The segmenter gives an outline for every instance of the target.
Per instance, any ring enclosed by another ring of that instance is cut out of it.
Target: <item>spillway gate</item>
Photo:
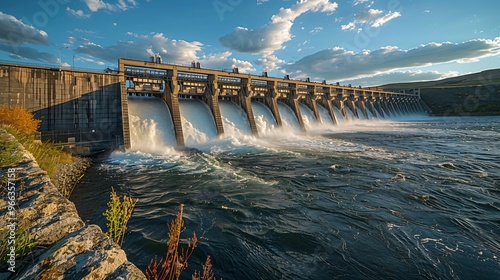
[[[347,118],[345,105],[359,118],[358,107],[364,117],[368,119],[368,110],[382,117],[387,112],[396,115],[423,112],[420,96],[419,92],[405,93],[399,93],[367,88],[356,88],[316,82],[289,79],[289,77],[279,78],[246,74],[241,74],[234,70],[230,72],[226,71],[200,68],[198,64],[191,67],[177,65],[127,59],[119,59],[119,73],[123,73],[124,82],[127,86],[126,92],[130,95],[149,95],[161,98],[166,102],[172,118],[176,135],[177,145],[184,146],[184,139],[179,104],[179,98],[194,98],[202,100],[209,106],[219,135],[223,134],[224,130],[219,105],[219,100],[229,100],[234,102],[242,108],[246,114],[253,134],[258,135],[257,127],[252,108],[252,100],[262,101],[272,112],[278,126],[282,126],[282,121],[278,107],[278,102],[282,102],[289,106],[293,111],[301,128],[306,130],[299,104],[304,104],[312,111],[317,121],[322,122],[317,106],[322,106],[328,111],[330,119],[334,124],[338,122],[334,112],[333,106],[337,107],[342,113],[344,118]],[[130,145],[129,141],[126,146]]]

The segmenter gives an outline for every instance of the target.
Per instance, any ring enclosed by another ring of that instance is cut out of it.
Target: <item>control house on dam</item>
[[[260,75],[240,74],[236,68],[231,71],[205,69],[200,67],[200,63],[192,63],[191,67],[162,63],[160,57],[153,57],[148,61],[125,59],[119,59],[118,71],[91,71],[0,63],[0,105],[20,106],[35,114],[35,117],[42,120],[39,131],[41,139],[58,143],[74,153],[86,155],[117,149],[127,149],[131,147],[128,101],[129,96],[152,96],[164,100],[172,121],[177,145],[183,147],[185,143],[179,101],[184,98],[201,100],[209,107],[218,136],[225,133],[219,105],[219,100],[232,101],[245,112],[252,134],[259,135],[252,107],[252,102],[258,101],[268,107],[274,118],[277,126],[283,125],[278,103],[286,104],[293,112],[301,129],[306,130],[301,110],[305,106],[312,111],[315,119],[318,123],[327,122],[335,124],[340,121],[334,111],[341,112],[340,118],[348,118],[348,111],[352,112],[353,117],[367,119],[371,116],[383,117],[424,112],[427,107],[422,101],[418,89],[411,92],[389,92],[379,89],[346,87],[324,81],[320,83],[311,81],[290,79],[288,75],[283,78],[268,77],[267,72]],[[329,114],[320,114],[319,109],[326,110]]]

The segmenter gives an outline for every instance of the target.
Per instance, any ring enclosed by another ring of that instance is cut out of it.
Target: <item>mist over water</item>
[[[164,141],[164,154],[155,147],[152,152],[146,149],[152,145],[149,139],[158,139],[156,129],[162,121],[155,118],[148,101],[131,106],[130,115],[136,117],[131,129],[138,137],[132,139],[133,150],[126,153],[115,153],[108,159],[92,168],[82,182],[76,187],[72,197],[82,217],[105,228],[104,212],[111,188],[139,199],[123,245],[129,259],[144,270],[153,256],[163,256],[166,250],[167,224],[173,218],[181,203],[185,204],[185,231],[182,237],[189,238],[195,230],[200,241],[183,279],[189,279],[194,269],[199,270],[207,255],[211,255],[214,272],[218,278],[231,279],[500,279],[500,140],[500,117],[436,118],[421,116],[400,117],[396,119],[344,120],[338,109],[334,109],[339,125],[313,124],[306,134],[296,129],[298,121],[286,105],[279,103],[280,113],[288,125],[283,129],[278,129],[270,110],[261,103],[252,102],[260,137],[249,136],[245,113],[233,103],[223,102],[221,108],[226,136],[218,137],[202,102],[190,100],[181,106],[197,113],[186,117],[187,110],[182,110],[186,133],[193,136],[190,141],[193,150],[177,151]],[[161,112],[161,102],[152,101]],[[320,109],[320,115],[323,120],[326,112]]]

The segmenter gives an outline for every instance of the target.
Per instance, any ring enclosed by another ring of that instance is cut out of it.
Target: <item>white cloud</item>
[[[354,0],[353,6],[356,6],[367,2],[371,0]]]
[[[383,25],[391,20],[401,16],[401,13],[397,12],[391,12],[373,21],[372,26],[373,27],[379,27]]]
[[[256,71],[256,70],[252,64],[251,62],[240,60],[233,58],[231,60],[233,64],[232,63],[232,68],[238,68],[240,72],[244,72],[243,73]]]
[[[257,5],[260,5],[269,1],[270,0],[257,0]]]
[[[129,32],[126,34],[135,38],[133,41],[122,41],[110,46],[102,46],[84,39],[79,40],[80,45],[76,50],[77,53],[89,56],[86,61],[98,64],[103,64],[100,60],[109,62],[116,63],[119,57],[147,60],[150,55],[158,53],[160,54],[164,62],[183,64],[188,65],[193,61],[200,61],[203,67],[218,69],[226,69],[239,68],[240,72],[256,71],[251,62],[236,59],[231,57],[232,53],[227,52],[198,57],[203,44],[196,42],[189,42],[181,40],[172,40],[166,37],[161,33],[157,33],[149,35],[140,35]],[[79,60],[84,61],[83,56]],[[75,42],[74,38],[70,41]]]
[[[323,27],[315,27],[314,29],[309,32],[312,34],[316,34],[322,31],[323,29]]]
[[[36,28],[30,25],[24,23],[13,16],[0,12],[0,43],[5,43],[17,45],[24,44],[49,45],[48,34],[44,31]]]
[[[350,22],[350,23],[346,25],[342,25],[341,28],[343,30],[354,30],[356,26],[357,25],[353,22]]]
[[[87,6],[92,12],[96,12],[101,9],[106,10],[117,12],[118,11],[124,11],[137,6],[137,2],[134,0],[119,0],[115,1],[116,3],[111,4],[106,2],[102,0],[84,0],[84,1]]]
[[[370,9],[370,10],[357,13],[354,17],[354,21],[351,22],[346,25],[342,25],[341,28],[343,30],[354,30],[358,27],[362,28],[361,27],[365,25],[369,25],[372,27],[380,27],[391,20],[401,16],[401,13],[397,12],[389,12],[383,16],[383,11],[374,9]]]
[[[360,24],[364,24],[368,22],[376,20],[383,12],[384,11],[374,9],[370,9],[370,10],[357,13],[355,16],[355,21]]]
[[[152,53],[158,53],[162,56],[163,61],[173,63],[188,64],[197,59],[197,53],[201,50],[202,44],[199,42],[189,42],[182,40],[172,40],[167,38],[161,33],[157,33],[149,35],[139,35],[131,33],[126,34],[135,37],[136,41],[120,41],[114,45],[104,47],[88,41],[79,46],[75,52],[88,55],[106,61],[115,63],[119,57],[147,60]]]
[[[236,68],[238,68],[239,72],[242,73],[256,71],[256,70],[250,62],[246,61],[239,60],[231,57],[232,53],[228,51],[226,52],[204,56],[199,60],[202,66],[208,68],[213,69],[226,70]]]
[[[49,53],[39,51],[34,48],[21,46],[17,46],[12,44],[0,44],[0,51],[3,51],[9,53],[9,56],[16,59],[26,59],[54,64],[58,63],[58,58],[53,55]]]
[[[359,79],[355,79],[339,80],[343,84],[350,84],[356,86],[368,87],[369,86],[376,86],[393,83],[396,81],[399,83],[410,82],[427,81],[438,80],[458,76],[459,74],[458,72],[452,71],[444,73],[441,73],[437,71],[395,71],[379,74],[374,75],[369,77]]]
[[[167,38],[161,33],[157,33],[151,36],[139,36],[146,44],[150,45],[155,53],[159,52],[164,60],[173,62],[178,63],[188,64],[197,57],[197,52],[200,51],[203,44],[197,41],[189,42],[182,40],[172,40]]]
[[[71,36],[68,37],[68,42],[69,44],[73,44],[77,42],[77,39],[75,37]]]
[[[53,55],[45,52],[41,52],[36,49],[31,47],[23,46],[25,44],[30,44],[48,46],[49,44],[48,34],[44,31],[24,23],[13,16],[0,12],[0,50],[9,53],[10,58],[19,59],[27,59],[49,63],[57,63],[57,58]]]
[[[466,62],[500,54],[500,37],[493,40],[482,39],[478,39],[460,43],[453,43],[449,42],[441,43],[431,43],[407,50],[402,50],[396,47],[386,47],[376,50],[357,53],[342,48],[338,48],[327,49],[305,57],[294,63],[289,64],[282,66],[283,70],[292,75],[306,76],[315,77],[316,79],[341,80],[362,78],[406,68],[431,66],[430,65],[453,62]]]
[[[67,6],[66,10],[68,13],[78,18],[83,18],[81,19],[90,18],[90,14],[86,14],[81,10],[74,10],[68,7]]]
[[[293,22],[296,18],[305,13],[310,11],[313,12],[323,12],[332,13],[338,8],[338,4],[334,2],[332,3],[327,0],[299,0],[295,5],[290,8],[280,8],[280,13],[276,15],[272,16],[271,20],[273,24],[274,23],[289,21]]]
[[[90,35],[94,35],[97,33],[94,31],[87,30],[81,29],[77,29],[79,28],[75,29],[70,33],[81,33]]]
[[[271,71],[278,68],[278,65],[282,64],[285,62],[274,55],[268,55],[270,56],[265,56],[258,60],[257,63],[258,65],[262,67],[264,71]]]
[[[91,63],[102,66],[105,66],[105,63],[102,61],[95,60],[90,58],[79,56],[75,56],[75,61],[83,62],[87,63]]]
[[[241,52],[252,53],[265,53],[270,54],[277,50],[282,49],[285,42],[291,40],[292,36],[290,32],[293,23],[289,22],[281,22],[271,25],[267,25],[256,30],[251,30],[241,27],[237,27],[232,33],[221,38],[220,39],[221,44],[227,48]]]
[[[321,12],[332,13],[338,8],[338,3],[332,3],[327,0],[300,0],[290,8],[281,8],[279,13],[273,16],[270,23],[254,30],[242,27],[238,27],[229,34],[222,37],[220,41],[222,45],[230,49],[241,52],[254,53],[262,53],[265,55],[270,55],[275,51],[284,48],[284,44],[292,39],[291,29],[293,25],[294,20],[301,15],[307,12]]]

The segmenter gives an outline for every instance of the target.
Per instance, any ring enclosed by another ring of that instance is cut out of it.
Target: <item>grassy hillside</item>
[[[381,86],[384,90],[395,91],[421,88],[421,96],[424,102],[431,107],[434,114],[443,115],[500,115],[500,69],[483,71],[479,73],[471,74],[434,81],[390,84]]]

